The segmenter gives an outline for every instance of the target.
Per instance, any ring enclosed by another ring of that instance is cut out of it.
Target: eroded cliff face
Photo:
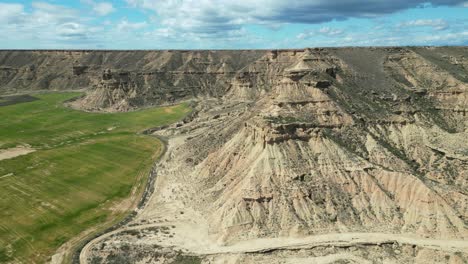
[[[198,101],[194,116],[183,123],[155,133],[170,138],[168,150],[158,166],[158,176],[154,193],[129,226],[132,230],[142,226],[138,239],[117,233],[95,245],[93,256],[107,257],[106,249],[117,252],[123,240],[142,250],[152,244],[174,247],[200,255],[223,253],[206,250],[223,245],[235,245],[256,239],[301,238],[322,234],[368,232],[403,235],[450,241],[468,239],[468,116],[468,47],[436,48],[416,48],[359,48],[262,51],[220,51],[98,52],[68,53],[0,52],[2,92],[10,92],[16,89],[58,89],[88,87],[86,96],[73,102],[73,106],[88,110],[125,111],[143,106],[172,103],[187,99]],[[389,259],[400,263],[410,263],[440,254],[413,248],[413,253]],[[149,223],[156,225],[175,224],[177,230],[170,236],[146,234]],[[230,263],[241,263],[248,257],[237,252]],[[466,261],[467,251],[452,258]],[[359,257],[373,259],[370,253]],[[348,255],[342,259],[352,261],[353,257]],[[144,261],[151,262],[147,254]]]
[[[264,53],[260,51],[0,51],[0,93],[15,93],[33,90],[67,90],[84,89],[88,91],[88,95],[81,100],[75,102],[72,106],[87,110],[110,111],[128,111],[138,107],[168,103],[172,103],[179,100],[196,97],[221,97],[229,87],[231,78],[235,75],[238,70],[258,59]]]
[[[421,263],[430,259],[442,263],[467,261],[466,249],[449,250],[416,243],[421,239],[432,239],[450,246],[467,240],[468,201],[467,192],[468,182],[467,80],[467,48],[351,48],[347,49],[319,49],[268,51],[254,61],[244,65],[226,80],[216,99],[200,100],[193,119],[156,133],[170,138],[168,152],[159,164],[158,179],[154,193],[128,228],[139,231],[137,239],[124,232],[95,243],[93,256],[105,257],[119,252],[119,245],[125,241],[146,254],[142,261],[151,262],[156,255],[145,249],[150,244],[179,249],[203,257],[207,263],[289,263],[292,258],[301,263],[330,263],[334,261],[406,263]],[[168,235],[149,234],[148,227],[174,224],[174,230]],[[378,237],[395,236],[392,249],[385,249],[384,242],[373,243],[371,232]],[[364,246],[354,250],[344,234],[364,237]],[[319,242],[307,242],[324,236],[322,251],[330,249],[330,254],[319,258],[314,251]],[[410,251],[399,248],[400,238],[410,236],[413,244]],[[341,243],[346,243],[345,250],[337,250]],[[332,242],[335,235],[339,237],[341,242]],[[296,259],[298,252],[308,256]],[[281,253],[265,254],[278,249]]]
[[[219,116],[226,121],[211,122],[209,132],[197,134],[188,124],[186,129],[197,135],[175,150],[169,164],[184,164],[188,170],[168,168],[172,176],[180,173],[194,191],[185,202],[208,218],[211,232],[226,242],[253,238],[343,232],[387,232],[408,233],[437,238],[467,239],[467,160],[468,140],[465,111],[468,105],[466,101],[467,85],[463,77],[451,72],[449,68],[424,59],[425,49],[351,49],[288,51],[273,54],[267,54],[252,66],[246,67],[240,74],[251,78],[235,78],[235,84],[225,97],[226,101],[244,99],[252,102],[252,106],[246,108],[244,113]]]

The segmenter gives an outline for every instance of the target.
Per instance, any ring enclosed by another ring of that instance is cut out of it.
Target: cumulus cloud
[[[430,27],[436,30],[444,30],[448,28],[449,26],[448,22],[442,19],[434,19],[436,20],[428,19],[418,19],[420,20],[415,20],[402,22],[397,25],[397,27],[401,28],[416,27]]]
[[[334,36],[343,34],[344,31],[340,29],[335,29],[328,27],[322,27],[322,28],[318,30],[318,33],[330,36]]]
[[[115,10],[112,4],[108,2],[104,2],[100,3],[96,3],[93,9],[96,13],[103,16],[107,15],[111,13]]]
[[[45,2],[33,2],[32,4],[33,10],[31,14],[24,14],[24,24],[28,24],[32,26],[44,26],[68,22],[71,20],[76,20],[79,16],[78,12],[73,9],[59,5],[50,4]]]
[[[79,40],[84,41],[90,39],[96,39],[95,37],[98,33],[102,33],[103,28],[95,26],[91,26],[81,23],[72,22],[69,22],[58,25],[55,30],[51,32],[57,37],[58,40]]]
[[[72,22],[68,22],[60,25],[57,27],[57,31],[58,35],[64,38],[71,38],[71,39],[75,38],[79,38],[83,39],[88,37],[88,34],[92,32],[94,30],[91,30],[87,27],[81,24]]]
[[[295,45],[305,46],[342,45],[366,45],[366,43],[392,45],[411,45],[413,40],[410,36],[417,34],[432,36],[426,44],[436,43],[435,36],[439,36],[437,41],[451,43],[461,43],[453,36],[458,36],[466,42],[466,35],[455,35],[467,30],[466,21],[457,22],[455,18],[449,18],[445,14],[439,17],[451,20],[435,19],[428,14],[425,19],[403,21],[399,24],[385,19],[386,15],[410,8],[432,6],[455,6],[461,9],[468,2],[457,0],[344,0],[340,1],[320,0],[177,0],[125,0],[130,8],[117,11],[114,2],[109,0],[81,0],[81,7],[58,5],[59,1],[38,0],[25,4],[0,3],[0,34],[9,38],[3,42],[3,47],[16,47],[14,43],[23,43],[29,47],[103,47],[112,47],[137,48],[144,44],[148,47],[195,48],[238,48],[242,47],[251,48],[291,47]],[[361,35],[356,34],[367,30],[351,28],[357,21],[341,22],[351,18],[372,18],[367,21],[384,21],[375,27],[369,26],[368,31]],[[108,15],[114,12],[119,15],[126,11],[129,17],[137,10],[145,16],[143,21],[136,22]],[[307,30],[297,35],[303,24],[310,24],[313,30]],[[330,20],[335,22],[327,24]],[[103,18],[96,16],[108,16]]]
[[[24,9],[23,5],[19,4],[1,3],[0,4],[0,23],[5,24],[15,23],[18,22],[18,18],[21,18],[24,14]]]
[[[130,22],[125,18],[117,24],[117,29],[120,31],[129,31],[142,29],[148,25],[147,22],[140,22],[134,23]]]
[[[468,32],[464,31],[455,33],[447,33],[444,31],[437,31],[437,33],[422,33],[407,35],[390,35],[385,32],[375,32],[371,31],[364,33],[356,33],[350,32],[345,35],[332,38],[328,38],[316,43],[314,38],[309,39],[307,46],[327,46],[331,47],[350,46],[399,46],[403,45],[414,46],[422,45],[426,46],[437,45],[466,45],[468,42]],[[303,45],[297,47],[303,47],[304,43]]]
[[[319,36],[334,37],[339,36],[344,34],[344,30],[342,29],[333,28],[329,27],[323,27],[317,30],[308,30],[303,32],[298,35],[297,34],[297,38],[302,39],[308,39],[315,36]]]
[[[34,33],[39,33],[42,31],[49,31],[63,24],[71,22],[78,22],[82,19],[78,13],[74,10],[63,6],[50,4],[45,2],[32,2],[32,10],[27,11],[23,5],[19,4],[4,4],[0,3],[0,30],[4,30],[14,26],[18,30],[18,34],[22,31],[37,31]]]
[[[189,32],[208,35],[219,35],[221,31],[227,33],[240,30],[247,24],[294,23],[304,23],[308,24],[321,23],[336,20],[344,20],[350,18],[364,18],[375,17],[427,4],[434,6],[445,5],[460,5],[466,1],[456,0],[396,0],[392,1],[356,0],[333,1],[325,0],[259,0],[255,1],[245,0],[228,1],[224,0],[201,0],[197,1],[189,0],[125,0],[131,6],[153,11],[160,17],[163,24],[177,32]]]
[[[105,16],[115,11],[115,9],[112,4],[113,3],[107,2],[98,2],[91,0],[81,0],[81,2],[86,4],[92,7],[93,12],[101,16]]]
[[[0,4],[0,35],[5,36],[9,36],[7,41],[11,42],[16,40],[24,45],[31,45],[25,47],[65,47],[69,44],[74,46],[81,43],[88,41],[92,42],[95,38],[96,33],[103,30],[102,28],[89,24],[89,18],[81,14],[75,9],[59,5],[52,4],[45,2],[33,2],[30,9],[26,9],[22,4]]]

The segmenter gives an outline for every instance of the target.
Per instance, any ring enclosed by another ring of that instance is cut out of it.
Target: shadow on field
[[[39,100],[38,98],[28,95],[16,95],[14,96],[8,96],[0,97],[0,108],[1,106],[5,106],[12,105],[22,103],[36,101],[34,100]]]

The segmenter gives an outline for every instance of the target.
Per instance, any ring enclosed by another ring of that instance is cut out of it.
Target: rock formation
[[[335,248],[331,242],[321,245],[340,259],[362,263],[378,259],[392,263],[411,263],[434,259],[463,263],[468,260],[466,248],[449,250],[416,242],[422,239],[466,245],[468,214],[468,64],[466,47],[421,48],[355,48],[260,51],[84,51],[0,52],[0,91],[10,93],[25,89],[66,89],[87,88],[87,95],[73,102],[72,106],[88,110],[126,111],[145,106],[172,103],[189,99],[197,102],[194,115],[183,123],[154,133],[170,138],[168,150],[158,165],[157,179],[152,196],[122,232],[97,240],[85,260],[115,254],[124,242],[145,253],[145,257],[134,257],[143,262],[152,262],[149,245],[186,251],[204,258],[205,262],[228,261],[223,263],[286,263],[281,260],[296,257],[298,263],[317,260],[320,256],[310,244],[286,242],[293,238],[303,241],[315,236],[331,234],[357,234],[366,233],[413,237],[415,242],[370,242],[352,250]],[[172,235],[146,232],[145,227],[175,225]],[[249,248],[261,243],[268,246],[248,256]],[[138,240],[129,235],[128,230],[139,230]]]

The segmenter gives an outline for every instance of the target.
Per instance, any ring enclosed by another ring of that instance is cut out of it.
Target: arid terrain
[[[423,47],[389,48],[324,48],[292,50],[184,51],[0,51],[0,93],[14,95],[28,92],[77,90],[84,91],[86,95],[66,103],[70,107],[84,111],[122,112],[192,101],[193,113],[181,122],[145,131],[164,140],[167,150],[155,165],[153,181],[149,179],[145,194],[130,220],[87,241],[74,255],[74,262],[79,263],[397,263],[468,263],[468,47]],[[52,260],[56,263],[62,262],[59,251]]]

